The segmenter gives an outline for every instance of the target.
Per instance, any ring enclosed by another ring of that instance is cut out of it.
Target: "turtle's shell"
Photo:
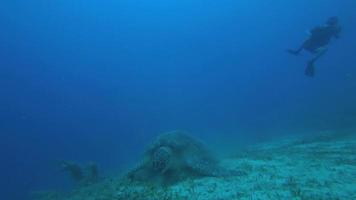
[[[129,173],[129,177],[135,180],[139,180],[148,181],[165,184],[173,183],[186,178],[200,176],[216,176],[214,177],[235,175],[237,173],[220,167],[217,160],[210,151],[206,149],[205,145],[201,142],[189,136],[181,131],[173,131],[160,135],[147,149],[142,163],[136,168]]]
[[[209,175],[211,171],[215,168],[215,165],[217,165],[217,161],[210,151],[208,151],[203,143],[189,136],[184,132],[180,131],[173,131],[160,135],[159,137],[150,147],[147,151],[148,156],[152,161],[152,165],[155,171],[164,172],[168,169],[172,168],[188,168],[204,175]]]

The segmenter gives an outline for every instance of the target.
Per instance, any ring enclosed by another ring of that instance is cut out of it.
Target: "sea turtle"
[[[154,182],[162,184],[169,184],[191,177],[208,176],[219,177],[234,176],[243,174],[243,172],[226,169],[220,166],[215,156],[207,149],[203,143],[189,136],[185,132],[179,131],[172,131],[161,135],[149,146],[144,155],[143,161],[133,170],[129,172],[128,177],[133,180]]]

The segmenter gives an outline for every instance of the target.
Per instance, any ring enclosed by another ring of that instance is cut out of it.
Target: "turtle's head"
[[[171,148],[163,146],[164,147],[160,147],[154,152],[152,160],[152,166],[154,170],[158,172],[163,173],[169,168],[171,162],[172,152]]]

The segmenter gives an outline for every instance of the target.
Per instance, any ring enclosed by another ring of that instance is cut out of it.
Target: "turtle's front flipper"
[[[231,170],[220,167],[218,171],[217,170],[217,175],[218,173],[219,177],[223,177],[238,176],[243,176],[247,175],[247,173],[243,171],[235,170]]]
[[[219,166],[217,162],[213,161],[198,159],[187,159],[186,162],[188,167],[194,172],[198,175],[205,176],[220,177],[239,176],[246,175],[246,173],[241,171],[233,170],[226,169],[220,166]]]

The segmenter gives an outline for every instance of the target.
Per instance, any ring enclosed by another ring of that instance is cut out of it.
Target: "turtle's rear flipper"
[[[193,171],[198,175],[204,176],[219,177],[239,176],[247,175],[246,174],[246,173],[241,171],[233,170],[226,169],[218,165],[218,163],[213,161],[198,159],[189,159],[188,161],[187,159],[187,164],[190,168]]]

